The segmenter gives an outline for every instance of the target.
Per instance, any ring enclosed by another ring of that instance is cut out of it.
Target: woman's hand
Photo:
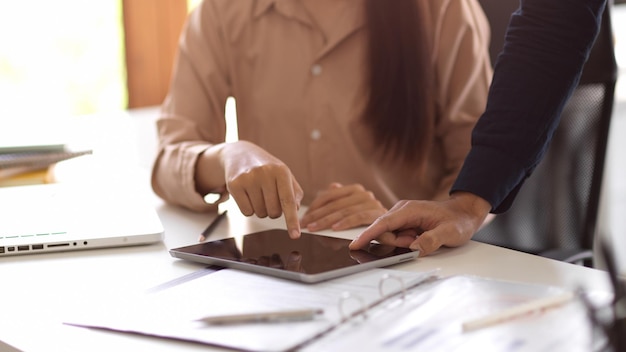
[[[380,216],[387,211],[371,192],[365,190],[362,185],[356,184],[345,186],[338,183],[333,183],[325,190],[320,192],[311,204],[301,220],[301,226],[306,228],[310,231],[318,231],[330,228],[336,231],[348,229],[364,225],[369,225]]]
[[[226,188],[237,204],[243,214],[249,216],[255,214],[259,217],[279,218],[284,213],[287,229],[291,238],[298,238],[300,234],[300,226],[297,213],[303,196],[303,191],[288,167],[283,162],[256,145],[245,141],[240,141],[233,143],[224,144],[220,154],[225,174]]]

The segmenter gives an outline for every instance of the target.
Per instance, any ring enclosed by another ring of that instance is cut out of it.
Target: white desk
[[[80,311],[83,307],[107,301],[107,297],[118,295],[126,291],[139,292],[198,270],[205,266],[171,258],[168,253],[169,248],[195,243],[199,234],[214,215],[199,214],[165,204],[155,196],[154,203],[165,228],[164,243],[146,246],[0,258],[0,341],[26,351],[207,351],[207,346],[108,332],[98,331],[62,325],[62,320],[69,312]],[[460,248],[444,249],[433,255],[392,267],[396,269],[423,271],[441,267],[441,275],[472,274],[501,279],[561,286],[571,288],[582,286],[588,290],[609,291],[610,284],[604,272],[551,260],[476,242],[472,242]],[[153,121],[155,110],[144,110],[131,115],[122,113],[103,122],[97,118],[84,124],[96,130],[88,136],[95,144],[94,158],[95,163],[89,166],[92,177],[123,177],[149,188],[148,169],[155,144]],[[246,218],[230,205],[228,219],[220,224],[212,238],[276,227],[284,227],[282,220]],[[359,230],[333,233],[340,237],[353,237]],[[5,347],[0,342],[0,352]],[[140,142],[137,148],[137,134]]]

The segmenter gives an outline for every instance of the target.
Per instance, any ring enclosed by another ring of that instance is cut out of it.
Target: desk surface
[[[125,292],[140,292],[199,270],[205,266],[171,258],[167,249],[195,243],[199,234],[215,215],[194,213],[180,208],[165,204],[155,196],[154,204],[165,228],[164,243],[146,246],[10,257],[0,259],[0,296],[2,311],[0,315],[0,341],[26,351],[106,351],[117,350],[186,351],[207,351],[207,346],[72,327],[61,324],[64,317],[87,306],[106,302],[108,297],[121,295]],[[439,268],[442,275],[471,274],[500,279],[560,286],[570,288],[583,287],[591,291],[608,292],[610,285],[605,272],[560,262],[476,242],[472,242],[460,248],[444,249],[433,255],[408,263],[396,265],[393,269],[421,271]],[[101,153],[95,152],[89,170],[91,177],[123,177],[149,190],[149,167],[151,155],[155,145],[153,119],[154,111],[146,110],[132,114],[122,113],[101,123],[100,116],[85,124],[96,133],[88,136],[95,142],[94,151],[105,150]],[[216,238],[284,226],[282,219],[245,218],[232,204],[225,204],[229,211],[227,220],[220,223],[212,238]],[[347,238],[353,238],[359,230],[324,234]],[[113,174],[109,170],[119,170],[120,162],[130,166],[126,172]],[[59,168],[59,175],[71,181],[72,175],[63,175],[63,168]],[[116,141],[112,148],[110,140]]]

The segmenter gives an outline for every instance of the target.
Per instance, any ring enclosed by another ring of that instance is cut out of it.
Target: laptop
[[[163,226],[147,195],[140,192],[141,187],[117,187],[112,185],[72,183],[53,184],[6,187],[0,187],[0,257],[7,256],[113,247],[140,245],[160,242],[163,238]]]

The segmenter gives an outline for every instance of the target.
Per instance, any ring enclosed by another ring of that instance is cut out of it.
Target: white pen
[[[323,309],[313,308],[311,309],[301,309],[278,311],[273,311],[253,313],[248,313],[227,315],[211,316],[206,316],[197,320],[204,323],[213,325],[234,324],[266,322],[278,322],[301,321],[312,320],[316,315],[323,314]]]
[[[549,297],[541,298],[503,310],[491,314],[484,317],[465,322],[462,326],[464,332],[472,331],[509,321],[516,318],[533,312],[542,311],[549,308],[558,306],[566,303],[573,299],[574,295],[572,292],[567,292],[562,294]]]

